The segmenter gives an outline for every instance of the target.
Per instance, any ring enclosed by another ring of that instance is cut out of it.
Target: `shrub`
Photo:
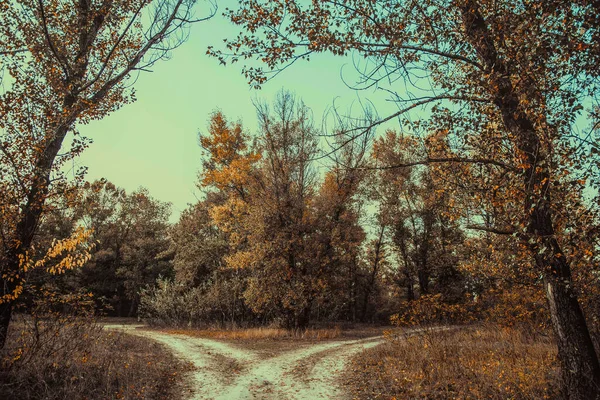
[[[193,288],[189,289],[182,285],[167,279],[159,279],[156,286],[146,288],[141,291],[140,298],[139,315],[152,325],[182,326],[191,325],[193,321],[198,319],[202,313],[202,294],[199,288]]]
[[[201,326],[209,324],[224,325],[237,325],[254,316],[246,307],[241,297],[242,289],[242,281],[234,279],[209,281],[198,287],[191,287],[166,279],[159,279],[154,287],[148,287],[141,292],[139,313],[150,325],[182,327]]]
[[[412,301],[403,303],[400,308],[399,312],[391,317],[392,324],[398,326],[413,326],[470,322],[476,319],[476,306],[473,302],[468,302],[452,304],[443,301],[441,293],[433,295],[423,295],[419,299]]]

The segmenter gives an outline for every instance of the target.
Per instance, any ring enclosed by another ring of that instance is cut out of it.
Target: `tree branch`
[[[437,163],[470,163],[477,164],[492,165],[500,167],[513,172],[519,171],[515,168],[502,162],[494,160],[482,158],[454,157],[444,157],[442,158],[428,158],[423,160],[401,164],[397,164],[378,167],[365,167],[365,169],[382,170],[400,168],[406,168],[421,165],[425,165]]]
[[[496,234],[505,235],[513,235],[516,231],[517,230],[512,227],[502,228],[493,227],[489,227],[480,225],[469,225],[465,227],[467,228],[466,229],[474,230],[483,231]]]
[[[70,78],[69,69],[70,69],[66,60],[63,60],[60,56],[52,40],[48,29],[47,22],[43,2],[43,0],[38,0],[39,10],[40,8],[40,14],[42,22],[42,26],[46,40],[54,56],[63,70],[66,79]]]

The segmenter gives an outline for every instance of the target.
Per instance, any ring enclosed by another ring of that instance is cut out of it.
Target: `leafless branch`
[[[516,231],[517,230],[512,227],[500,228],[494,227],[490,227],[479,225],[469,225],[465,228],[472,230],[484,231],[486,232],[503,235],[513,235]]]

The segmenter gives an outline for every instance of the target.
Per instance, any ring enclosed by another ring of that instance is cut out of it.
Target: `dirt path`
[[[357,340],[335,341],[315,344],[280,353],[273,357],[265,358],[258,351],[245,349],[219,341],[182,335],[172,335],[155,331],[139,330],[134,325],[105,325],[105,329],[116,329],[155,340],[165,345],[183,360],[191,362],[195,368],[191,377],[192,392],[190,399],[234,400],[239,399],[344,399],[345,397],[336,380],[349,359],[358,352],[382,343],[383,337],[376,337]]]

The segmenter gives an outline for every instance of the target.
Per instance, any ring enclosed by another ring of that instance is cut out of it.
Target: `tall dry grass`
[[[559,374],[556,359],[556,347],[550,339],[539,335],[533,336],[516,329],[489,325],[484,327],[455,329],[446,331],[426,330],[423,334],[408,336],[390,336],[385,344],[366,351],[354,358],[345,378],[356,399],[547,399],[559,398],[558,388]]]
[[[2,351],[0,369],[0,399],[31,399],[60,400],[69,399],[170,399],[176,397],[181,374],[189,367],[176,360],[171,354],[152,341],[115,332],[105,332],[90,319],[78,316],[56,314],[43,317],[24,317],[11,324],[7,344]]]

